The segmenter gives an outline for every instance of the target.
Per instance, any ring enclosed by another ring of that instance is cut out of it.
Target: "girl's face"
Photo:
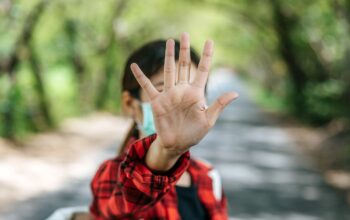
[[[143,89],[141,89],[140,96],[140,100],[136,99],[137,98],[132,97],[128,91],[123,91],[122,94],[122,107],[123,113],[127,116],[132,118],[136,122],[141,122],[143,121],[143,117],[141,105],[142,102],[149,102],[149,99]],[[161,68],[158,72],[151,77],[150,76],[150,80],[156,89],[161,92],[163,90],[164,80],[164,75],[163,68]],[[196,64],[192,63],[191,65],[190,76],[190,82],[192,82],[195,76],[196,72]],[[176,62],[176,67],[178,64],[178,62]]]

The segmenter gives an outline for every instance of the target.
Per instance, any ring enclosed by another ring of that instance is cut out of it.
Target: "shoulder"
[[[205,185],[209,182],[211,186],[211,190],[213,191],[214,195],[217,200],[221,200],[222,196],[222,183],[221,178],[219,173],[210,162],[207,161],[202,159],[191,159],[190,163],[189,170],[192,176],[194,182],[200,187]]]
[[[199,159],[195,158],[196,159],[191,158],[189,166],[189,169],[196,170],[194,171],[199,171],[201,173],[205,172],[204,173],[208,172],[213,169],[214,169],[212,164],[209,162],[203,159]]]

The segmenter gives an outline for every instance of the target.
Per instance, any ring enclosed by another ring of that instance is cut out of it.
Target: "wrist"
[[[164,172],[170,170],[175,164],[180,157],[181,153],[174,152],[164,147],[161,143],[160,139],[157,137],[152,143],[146,154],[145,162],[146,164],[151,170],[156,171]]]

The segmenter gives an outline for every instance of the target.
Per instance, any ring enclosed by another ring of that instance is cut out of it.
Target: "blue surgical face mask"
[[[138,123],[138,126],[141,131],[147,136],[156,133],[155,125],[152,111],[151,104],[148,102],[142,102],[141,104],[143,116],[143,120],[142,124]]]

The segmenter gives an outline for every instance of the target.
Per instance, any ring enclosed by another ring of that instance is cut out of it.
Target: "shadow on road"
[[[193,153],[197,156],[211,162],[220,171],[223,181],[223,185],[229,201],[230,215],[240,219],[296,219],[300,220],[327,219],[350,219],[349,208],[346,203],[344,194],[326,185],[320,173],[314,167],[306,156],[299,152],[293,140],[288,136],[284,130],[274,123],[270,116],[264,114],[252,101],[245,85],[239,78],[227,69],[219,69],[211,78],[208,86],[209,102],[225,91],[238,91],[240,98],[226,109],[215,127],[198,146],[194,148]]]

